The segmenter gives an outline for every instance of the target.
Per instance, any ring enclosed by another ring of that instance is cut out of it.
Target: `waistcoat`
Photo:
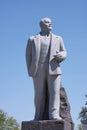
[[[42,63],[47,62],[49,58],[50,44],[50,38],[46,36],[41,36],[40,45],[41,43],[40,50],[40,55],[39,62]]]

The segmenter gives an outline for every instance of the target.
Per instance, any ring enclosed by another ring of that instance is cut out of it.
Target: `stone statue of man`
[[[52,28],[52,23],[50,18],[42,18],[40,22],[40,26],[41,30],[39,34],[36,35],[29,38],[26,50],[26,59],[28,71],[29,76],[32,76],[34,84],[35,96],[35,115],[34,120],[43,120],[44,116],[46,101],[46,93],[48,90],[48,96],[49,100],[48,111],[49,120],[61,120],[62,118],[61,119],[59,111],[60,105],[60,89],[61,73],[60,64],[66,57],[66,52],[63,41],[62,37],[55,35],[51,32]]]

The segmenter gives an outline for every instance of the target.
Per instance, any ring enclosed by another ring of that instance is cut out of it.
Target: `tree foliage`
[[[86,101],[84,106],[82,108],[81,112],[79,114],[79,118],[82,120],[86,120],[87,122],[87,101]],[[87,99],[87,94],[85,96]]]
[[[77,130],[82,130],[82,125],[80,123],[77,127]]]
[[[0,130],[20,130],[20,126],[17,122],[13,117],[8,117],[7,114],[8,113],[6,113],[2,110],[0,108]]]

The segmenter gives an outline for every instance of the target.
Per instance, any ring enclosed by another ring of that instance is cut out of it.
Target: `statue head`
[[[41,19],[40,24],[41,32],[47,33],[51,31],[52,29],[52,23],[51,19],[46,17],[46,18]]]

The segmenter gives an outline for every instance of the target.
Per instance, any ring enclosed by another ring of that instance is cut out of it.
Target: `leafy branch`
[[[79,118],[80,118],[82,122],[87,122],[87,100],[84,107],[83,105],[81,112],[79,114]],[[85,96],[87,99],[87,94]]]

